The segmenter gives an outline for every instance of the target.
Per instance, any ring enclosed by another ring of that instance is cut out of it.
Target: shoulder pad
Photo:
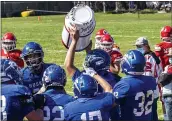
[[[9,54],[9,57],[16,59],[20,58],[21,52],[20,50],[11,50],[13,51],[9,51],[8,56]]]
[[[4,85],[3,88],[5,91],[2,93],[6,94],[10,96],[31,96],[31,94],[30,90],[26,87],[22,85],[10,84],[8,85]]]
[[[17,89],[18,89],[16,93],[16,95],[30,96],[32,95],[30,91],[27,87],[22,85],[18,85]]]

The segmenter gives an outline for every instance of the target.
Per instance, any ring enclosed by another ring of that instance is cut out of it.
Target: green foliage
[[[157,10],[149,9],[143,9],[145,10],[141,10],[140,13],[143,14],[152,14],[157,13]]]
[[[64,61],[65,57],[67,51],[61,42],[61,35],[64,23],[64,19],[65,15],[58,15],[54,16],[41,16],[39,22],[37,16],[31,17],[21,18],[23,17],[15,18],[2,18],[2,34],[9,31],[13,32],[17,38],[17,48],[22,49],[27,42],[33,41],[38,42],[42,46],[45,53],[45,59],[44,57],[45,62],[51,63],[55,63],[63,66]],[[137,14],[130,14],[132,13],[124,14],[111,14],[95,13],[96,22],[96,26],[95,30],[92,35],[93,45],[94,49],[94,39],[95,33],[98,29],[103,28],[107,29],[110,34],[114,37],[115,41],[120,47],[123,54],[127,52],[127,51],[131,49],[136,49],[133,45],[138,37],[142,36],[146,36],[149,40],[150,45],[152,49],[156,43],[158,43],[161,41],[159,36],[160,30],[163,26],[167,25],[171,25],[171,14],[140,14],[139,19]],[[75,64],[79,69],[82,69],[82,63],[84,59],[85,55],[85,51],[76,53]],[[66,90],[72,95],[72,83],[71,78],[68,77],[68,81],[66,86]],[[161,105],[159,102],[158,111],[160,119],[162,119],[162,110]],[[119,75],[123,76],[122,74]]]

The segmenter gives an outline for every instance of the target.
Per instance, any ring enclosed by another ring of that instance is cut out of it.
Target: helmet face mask
[[[17,42],[15,35],[13,33],[7,32],[9,33],[5,33],[1,41],[2,43],[2,48],[6,50],[6,51],[10,51],[15,49],[16,47],[16,40]]]
[[[113,46],[113,43],[109,42],[111,43],[106,42],[108,43],[101,43],[100,45],[100,49],[102,49],[108,53],[112,50]]]
[[[161,38],[163,41],[172,42],[172,35],[171,33],[169,37],[161,37]]]
[[[106,35],[102,35],[99,41],[99,39],[96,40],[95,45],[95,49],[101,49],[109,53],[112,49],[114,44],[114,40],[113,39],[109,34],[104,34]]]
[[[25,60],[28,67],[33,68],[35,69],[33,70],[37,69],[36,70],[40,69],[40,65],[43,63],[43,59],[42,61],[43,57],[41,53],[32,53],[28,55],[26,55],[24,56],[24,60]]]
[[[96,41],[100,41],[103,35],[97,35],[95,38]]]
[[[44,53],[41,46],[38,44],[34,42],[30,42],[26,44],[22,51],[22,55],[21,55],[22,57],[25,61],[27,65],[30,69],[34,71],[36,70],[36,71],[41,69],[43,61]]]
[[[101,46],[100,48],[101,44],[100,41],[102,37],[103,36],[97,35],[95,38],[96,42],[95,40],[95,49],[101,49]]]

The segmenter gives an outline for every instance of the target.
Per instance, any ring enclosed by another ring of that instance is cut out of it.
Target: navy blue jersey
[[[60,121],[64,120],[64,109],[63,111],[64,105],[65,105],[70,102],[75,100],[74,99],[72,96],[71,96],[67,94],[63,91],[60,92],[53,89],[49,89],[51,90],[48,90],[44,93],[43,94],[45,95],[46,99],[46,101],[44,105],[44,120],[47,121],[51,121],[56,120],[54,121],[60,120]]]
[[[72,102],[67,104],[64,109],[65,120],[66,119],[68,121],[68,120],[72,121],[77,120],[75,121],[84,120],[99,120],[108,121],[110,117],[109,114],[109,112],[112,107],[114,102],[114,98],[113,94],[109,93],[103,93],[96,96],[97,97],[89,98],[79,98],[76,100]]]
[[[113,88],[116,83],[117,82],[119,82],[121,78],[117,75],[107,71],[102,71],[98,73],[101,77],[107,81]],[[119,106],[115,106],[117,107],[114,107],[110,110],[110,114],[111,120],[119,120]],[[72,78],[72,81],[75,82],[75,81],[84,71],[82,72],[77,69]],[[103,93],[103,89],[99,84],[98,86],[98,91],[99,93]],[[79,95],[79,91],[78,93],[77,89],[74,88],[74,92],[75,96],[78,96]]]
[[[22,121],[25,116],[34,110],[33,102],[32,101],[31,94],[28,88],[22,85],[18,85],[12,84],[7,85],[2,84],[1,93],[1,109],[2,107],[1,114],[1,120],[7,120]]]
[[[113,87],[114,87],[116,83],[120,81],[121,78],[117,75],[112,73],[113,72],[105,71],[101,71],[97,73],[104,79]],[[99,85],[99,92],[103,92],[103,88]]]
[[[153,92],[156,88],[156,82],[154,78],[149,76],[146,76],[140,75],[138,76],[127,76],[121,79],[121,81],[117,83],[114,87],[113,91],[115,98],[115,103],[119,104],[121,109],[121,120],[142,120],[147,121],[151,120],[152,109],[152,105],[154,97],[154,93]]]
[[[23,85],[27,86],[30,90],[32,93],[33,94],[37,93],[40,89],[42,86],[42,80],[43,74],[46,68],[47,68],[51,65],[53,64],[48,64],[44,63],[43,66],[41,73],[37,74],[32,72],[28,67],[26,67],[21,70],[23,79]]]

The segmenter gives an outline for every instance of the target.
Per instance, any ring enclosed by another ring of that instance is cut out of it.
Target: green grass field
[[[43,48],[45,54],[44,61],[50,63],[55,63],[59,65],[63,65],[65,57],[67,51],[61,42],[61,35],[64,23],[64,15],[58,15],[54,16],[41,16],[41,20],[39,22],[37,17],[15,18],[1,18],[2,24],[2,34],[9,31],[14,33],[17,38],[17,48],[22,49],[27,42],[34,41],[39,43]],[[161,28],[166,25],[171,25],[171,14],[142,14],[139,19],[137,14],[109,14],[95,13],[96,23],[96,27],[94,32],[92,35],[93,44],[94,40],[95,33],[98,29],[103,28],[107,29],[109,33],[113,36],[116,42],[120,47],[123,54],[131,49],[136,49],[133,45],[136,39],[141,36],[145,36],[149,39],[152,50],[155,44],[160,42],[160,37],[159,33]],[[79,69],[82,69],[82,63],[85,56],[85,51],[81,51],[83,52],[76,53],[75,64]],[[72,94],[72,83],[70,78],[68,76],[68,81],[66,87],[67,92]],[[158,114],[160,119],[162,119],[162,112],[161,105],[159,102],[158,107]],[[94,49],[94,43],[93,46]]]

